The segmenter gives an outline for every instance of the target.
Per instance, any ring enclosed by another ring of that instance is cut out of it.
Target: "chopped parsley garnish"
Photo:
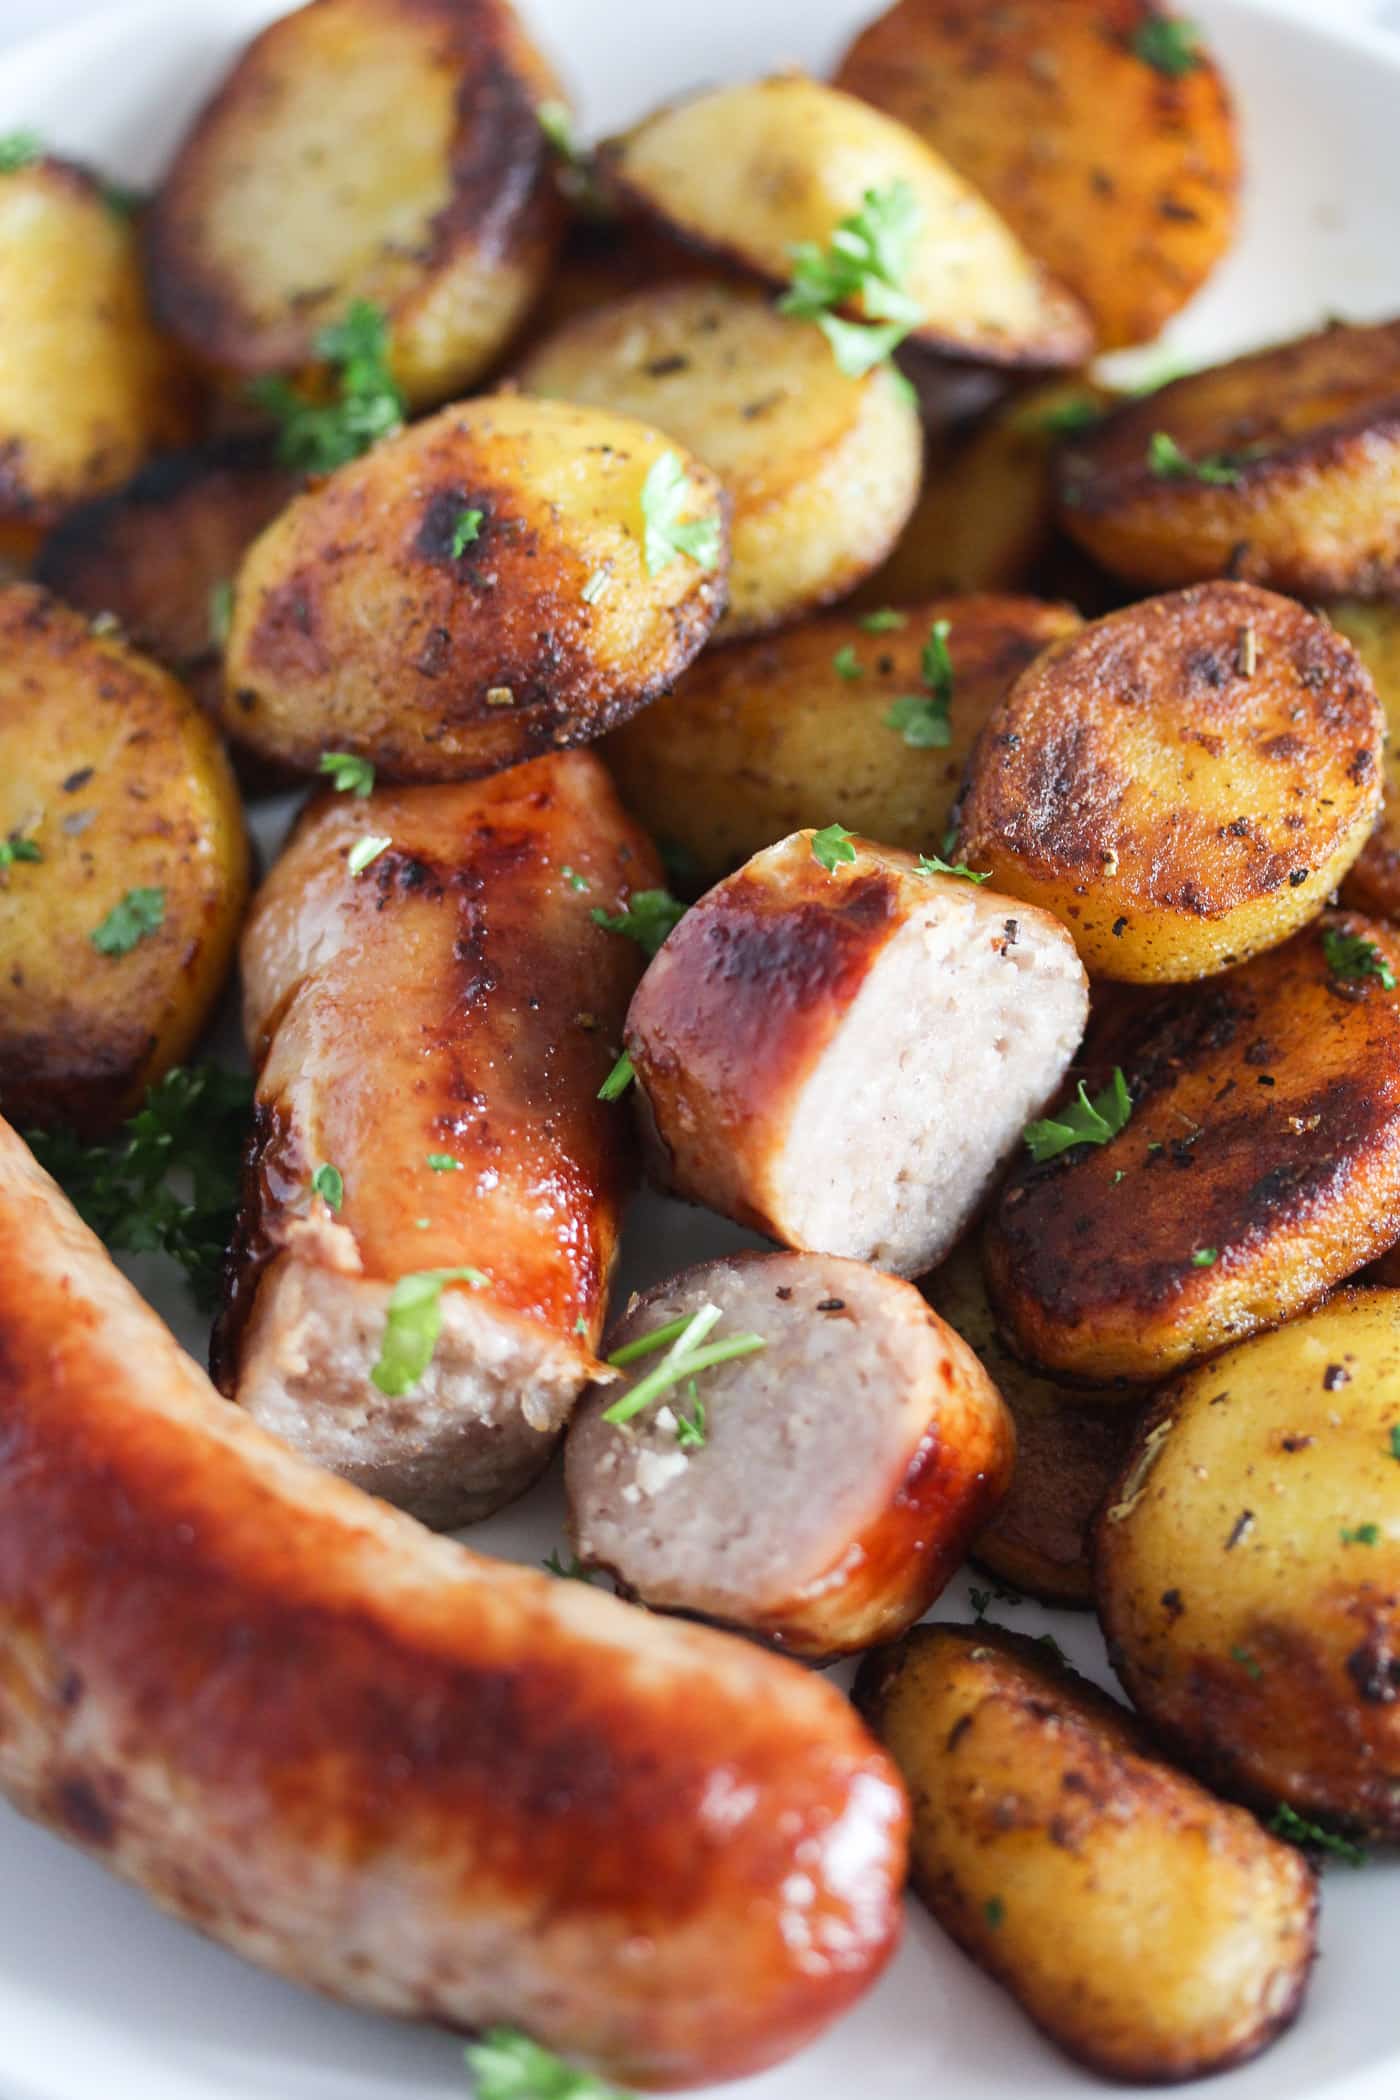
[[[624,935],[636,942],[648,956],[654,956],[687,909],[665,889],[649,889],[632,893],[622,913],[611,914],[595,906],[589,914],[593,922],[608,931]]]
[[[484,516],[482,509],[464,509],[455,520],[450,542],[450,554],[455,559],[461,557],[468,546],[477,541]]]
[[[1061,436],[1082,432],[1093,427],[1103,419],[1104,409],[1092,396],[1076,395],[1043,407],[1025,409],[1017,419],[1015,427],[1022,432]]]
[[[464,1171],[463,1163],[451,1155],[436,1152],[426,1155],[426,1163],[431,1170],[436,1173]]]
[[[1151,435],[1147,455],[1149,470],[1155,477],[1163,479],[1192,479],[1209,485],[1236,486],[1241,478],[1242,456],[1225,454],[1209,455],[1197,460],[1190,458],[1167,432],[1157,431]]]
[[[1020,1594],[994,1582],[988,1589],[969,1585],[968,1597],[976,1620],[984,1621],[992,1602],[1000,1602],[1014,1607],[1025,1601]]]
[[[344,1194],[344,1181],[340,1170],[330,1163],[323,1163],[316,1170],[312,1178],[312,1191],[324,1200],[333,1213],[338,1213],[342,1206]]]
[[[1110,1084],[1091,1104],[1082,1081],[1078,1084],[1077,1097],[1059,1117],[1042,1119],[1027,1126],[1023,1134],[1035,1162],[1040,1164],[1081,1143],[1105,1144],[1125,1127],[1132,1113],[1132,1101],[1122,1070],[1116,1067]]]
[[[921,309],[903,288],[922,216],[910,184],[899,179],[886,187],[866,189],[860,209],[840,220],[825,249],[810,241],[791,247],[791,284],[778,303],[781,312],[816,322],[829,341],[840,370],[858,378],[888,359],[921,318]],[[860,322],[841,318],[836,309],[858,301],[866,318]]]
[[[1205,1268],[1214,1266],[1218,1258],[1218,1250],[1213,1247],[1195,1249],[1191,1256],[1191,1263],[1194,1267]]]
[[[347,852],[347,866],[350,874],[357,878],[381,855],[392,845],[392,838],[388,835],[366,834],[359,838]]]
[[[1190,20],[1165,16],[1151,16],[1140,25],[1131,37],[1131,48],[1135,56],[1168,79],[1177,79],[1192,71],[1200,62],[1198,28]]]
[[[1260,1680],[1263,1675],[1262,1667],[1251,1653],[1242,1646],[1236,1644],[1230,1648],[1230,1658],[1244,1669],[1247,1675],[1254,1681]]]
[[[480,2039],[465,2047],[465,2059],[474,2082],[476,2100],[629,2100],[628,2094],[588,2072],[581,2071],[512,2028],[497,2027],[486,2030]]]
[[[812,855],[824,869],[832,873],[838,863],[851,863],[856,859],[854,846],[850,842],[854,835],[837,822],[813,834],[811,840]]]
[[[665,1348],[661,1362],[604,1411],[603,1420],[613,1425],[630,1421],[663,1393],[697,1376],[702,1371],[766,1348],[764,1337],[748,1332],[711,1343],[705,1339],[723,1316],[721,1307],[708,1302],[691,1315],[662,1327],[615,1352],[607,1361],[615,1367]]]
[[[90,936],[93,945],[100,953],[112,957],[122,957],[132,951],[144,939],[157,932],[164,922],[166,906],[166,890],[162,887],[139,887],[127,891]]]
[[[1365,1864],[1367,1856],[1365,1850],[1351,1841],[1300,1815],[1287,1804],[1279,1804],[1268,1826],[1273,1834],[1301,1848],[1325,1851],[1352,1866],[1359,1867]]]
[[[562,100],[548,99],[537,105],[536,116],[540,129],[561,165],[560,186],[579,209],[595,219],[611,216],[608,201],[600,183],[593,157],[580,145],[574,132],[572,111]]]
[[[1379,1525],[1374,1522],[1365,1522],[1354,1527],[1339,1527],[1339,1539],[1344,1544],[1357,1544],[1373,1547],[1380,1543],[1381,1533]]]
[[[356,300],[342,321],[320,331],[314,340],[315,355],[335,370],[335,399],[310,401],[281,376],[266,376],[251,383],[250,397],[278,421],[278,454],[284,465],[313,474],[325,474],[361,455],[378,440],[402,427],[406,405],[387,363],[389,326],[382,310],[368,302]]]
[[[921,653],[921,674],[926,692],[898,698],[884,718],[885,725],[900,731],[906,744],[914,748],[946,748],[951,740],[950,712],[953,695],[953,669],[948,648],[949,620],[942,618],[934,621]]]
[[[442,1323],[442,1291],[447,1282],[464,1281],[476,1290],[488,1286],[489,1278],[471,1265],[410,1273],[400,1278],[391,1292],[379,1356],[370,1374],[373,1384],[388,1397],[400,1397],[418,1383],[431,1363]]]
[[[866,632],[876,634],[897,631],[907,624],[908,614],[893,608],[887,607],[870,611],[859,618],[858,624]]]
[[[717,515],[682,521],[681,513],[692,496],[691,485],[676,452],[668,450],[659,455],[646,476],[641,497],[644,526],[644,560],[648,575],[657,575],[683,554],[704,570],[716,568],[722,547],[722,527]]]
[[[586,893],[590,887],[588,880],[576,872],[570,865],[565,865],[561,867],[561,875],[571,889],[578,893]]]
[[[362,799],[367,798],[374,788],[375,768],[371,762],[355,754],[336,752],[327,752],[322,754],[318,762],[318,771],[330,778],[335,791],[352,794]]]
[[[0,839],[0,869],[22,862],[35,863],[43,862],[43,854],[36,841],[20,834]]]
[[[1395,990],[1397,980],[1390,966],[1373,942],[1329,928],[1322,935],[1323,954],[1328,968],[1334,976],[1344,980],[1360,980],[1374,976],[1384,990]]]
[[[987,1900],[984,1906],[984,1915],[987,1925],[993,1930],[998,1930],[1003,1925],[1005,1914],[1005,1907],[1003,1899],[997,1895]]]
[[[974,871],[964,863],[951,864],[937,854],[921,854],[919,858],[918,873],[929,876],[941,874],[963,878],[980,885],[990,880],[990,873]]]
[[[692,1382],[691,1395],[693,1414],[688,1417],[677,1409],[675,1435],[678,1446],[682,1448],[698,1448],[703,1446],[707,1439],[706,1411],[704,1403],[698,1396]]]
[[[16,172],[42,158],[45,150],[41,136],[30,130],[17,130],[0,137],[0,175]]]
[[[627,1090],[635,1079],[635,1070],[629,1054],[624,1051],[610,1071],[598,1091],[597,1099],[609,1102],[617,1101]]]
[[[226,646],[231,628],[234,600],[234,586],[230,579],[226,578],[216,582],[210,587],[207,605],[207,620],[212,641],[220,650]]]
[[[590,1585],[595,1579],[593,1571],[587,1569],[578,1557],[571,1554],[566,1561],[556,1549],[546,1556],[542,1564],[547,1571],[562,1579],[581,1581]]]
[[[69,1131],[29,1132],[25,1136],[40,1163],[59,1181],[86,1222],[115,1252],[165,1252],[183,1268],[197,1303],[207,1310],[216,1302],[226,1246],[231,1235],[252,1094],[251,1078],[213,1065],[174,1068],[147,1092],[144,1106],[125,1123],[122,1135],[108,1144],[87,1145]]]
[[[841,679],[848,681],[858,680],[864,676],[864,671],[853,645],[845,644],[836,651],[832,659],[832,668]]]
[[[1400,1462],[1400,1423],[1391,1426],[1389,1437],[1389,1455],[1394,1459]]]

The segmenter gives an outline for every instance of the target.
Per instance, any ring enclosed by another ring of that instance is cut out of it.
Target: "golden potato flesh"
[[[902,183],[918,215],[901,287],[917,311],[914,338],[932,347],[999,364],[1055,366],[1080,362],[1090,347],[1089,326],[1080,306],[1045,275],[982,197],[912,133],[859,100],[794,73],[765,80],[714,90],[659,111],[603,149],[604,165],[622,195],[686,240],[736,261],[775,284],[789,283],[794,245],[809,242],[824,251],[842,220],[861,210],[870,191],[887,194]],[[863,301],[855,301],[853,318],[877,318]]]
[[[197,1040],[227,974],[248,888],[248,851],[242,816],[228,762],[211,726],[169,674],[27,583],[0,587],[0,955],[0,1111],[17,1126],[67,1124],[91,1132],[116,1123]]]
[[[1173,2083],[1243,2062],[1269,2044],[1299,2012],[1315,1950],[1316,1878],[1300,1852],[1268,1835],[1247,1811],[1226,1804],[1160,1759],[1134,1717],[1035,1643],[993,1628],[925,1624],[867,1659],[857,1680],[856,1702],[902,1772],[913,1802],[913,1884],[938,1921],[970,1956],[1015,1996],[1033,2021],[1069,2055],[1111,2079]]]
[[[1400,1290],[1351,1288],[1300,1319],[1219,1355],[1169,1388],[1144,1422],[1101,1520],[1096,1565],[1098,1604],[1118,1673],[1143,1713],[1190,1761],[1232,1791],[1263,1803],[1283,1801],[1308,1818],[1336,1819],[1395,1840],[1400,1826]]]
[[[1151,599],[1106,616],[1054,645],[1023,674],[989,721],[971,763],[960,819],[959,850],[1005,891],[1052,910],[1070,926],[1090,974],[1135,982],[1182,980],[1210,974],[1281,941],[1316,912],[1364,848],[1380,804],[1383,716],[1370,680],[1356,652],[1329,625],[1290,600],[1244,585],[1221,582]]]
[[[164,324],[212,367],[243,374],[304,368],[314,362],[316,335],[362,299],[388,313],[393,371],[411,404],[432,403],[466,387],[502,348],[544,282],[557,239],[558,205],[535,103],[554,94],[549,72],[503,0],[315,0],[270,25],[248,46],[187,134],[152,205],[147,228],[150,280]]]
[[[886,365],[857,378],[842,373],[820,333],[802,321],[783,317],[757,289],[701,280],[645,291],[581,317],[534,351],[516,375],[527,392],[617,410],[668,433],[717,472],[730,501],[730,602],[715,637],[723,641],[788,623],[810,609],[844,594],[886,556],[917,497],[922,464],[920,417]]]
[[[1204,280],[1230,243],[1235,228],[1239,159],[1231,101],[1223,77],[1193,31],[1186,42],[1162,31],[1176,20],[1152,0],[1017,0],[993,7],[976,0],[901,0],[859,34],[837,70],[836,83],[904,123],[987,197],[1026,246],[1088,308],[1103,349],[1151,340]],[[1184,54],[1181,71],[1166,70],[1151,54],[1167,57],[1175,42]]]
[[[1343,902],[1357,909],[1388,917],[1400,916],[1400,603],[1340,599],[1328,601],[1320,610],[1356,648],[1375,686],[1386,718],[1386,745],[1383,760],[1383,803],[1373,831],[1342,887]]]
[[[225,712],[231,735],[269,759],[312,772],[325,750],[355,752],[398,780],[446,780],[481,776],[558,746],[584,742],[615,726],[672,683],[705,641],[725,603],[724,499],[713,474],[659,433],[622,416],[514,395],[475,397],[386,440],[296,499],[252,545],[237,576],[226,660]]]
[[[1373,598],[1400,589],[1400,321],[1368,326],[1335,325],[1315,335],[1184,377],[1124,406],[1065,447],[1060,462],[1061,517],[1066,530],[1108,569],[1131,582],[1156,589],[1226,574],[1303,595],[1347,593]]]
[[[41,531],[73,506],[124,482],[151,451],[186,439],[196,404],[187,376],[153,326],[148,309],[133,226],[89,174],[65,162],[41,158],[0,176],[0,526],[12,551],[27,552]]]
[[[1003,1342],[985,1292],[977,1236],[971,1237],[920,1285],[934,1310],[967,1342],[991,1377],[1010,1411],[1016,1428],[1016,1456],[1010,1489],[991,1520],[978,1535],[971,1553],[980,1567],[1019,1590],[1051,1604],[1082,1606],[1092,1603],[1091,1534],[1097,1511],[1128,1450],[1141,1409],[1131,1393],[1115,1387],[1098,1393],[1063,1387],[1030,1371]]]
[[[1097,1100],[1119,1067],[1133,1104],[1127,1124],[1108,1142],[1071,1144],[1036,1163],[1029,1150],[1003,1186],[989,1218],[984,1251],[989,1292],[999,1319],[1019,1356],[1066,1378],[1100,1386],[1118,1378],[1144,1385],[1305,1308],[1391,1245],[1400,1215],[1400,988],[1400,933],[1380,922],[1332,912],[1284,946],[1202,987],[1179,991],[1091,1034],[1083,1054],[1089,1098]]]
[[[678,857],[688,876],[707,884],[794,830],[840,821],[862,835],[916,851],[941,849],[967,754],[987,717],[1020,671],[1047,643],[1079,625],[1070,609],[1022,597],[970,596],[877,611],[860,619],[840,611],[774,637],[705,653],[676,688],[609,738],[603,752],[629,807]],[[944,622],[952,678],[944,744],[919,740],[940,733],[941,711],[925,682],[923,658],[936,623]],[[891,726],[890,712],[904,708],[905,727]]]

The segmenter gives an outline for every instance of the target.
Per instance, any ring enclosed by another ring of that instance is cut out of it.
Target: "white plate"
[[[307,1998],[160,1916],[79,1854],[6,1813],[0,1823],[0,2091],[9,2100],[419,2100],[467,2093],[458,2043],[434,2032],[401,2027]],[[1400,38],[1306,25],[1250,0],[1196,0],[1242,103],[1248,167],[1247,226],[1242,245],[1167,340],[1188,359],[1216,356],[1317,322],[1328,312],[1368,318],[1400,310]],[[880,2100],[1082,2100],[1105,2089],[1060,2059],[919,1911],[911,1910],[904,1948],[873,1995],[823,2043],[787,2067],[726,2090],[752,2100],[878,2095]],[[152,179],[195,105],[249,29],[283,9],[272,0],[162,0],[90,21],[6,53],[0,61],[0,132],[24,124],[132,182]],[[859,0],[524,0],[526,12],[577,89],[589,127],[609,126],[680,90],[793,61],[824,68],[875,4]],[[1395,2012],[1400,1866],[1328,1872],[1321,1957],[1304,2020],[1275,2050],[1216,2089],[1233,2100],[1390,2100],[1400,2089],[1400,2031]],[[631,1281],[647,1280],[742,1237],[695,1214],[651,1202],[632,1240]],[[549,1480],[522,1505],[472,1533],[474,1546],[535,1561],[561,1541],[558,1486]],[[1022,1605],[1006,1616],[1031,1631],[1051,1626],[1081,1665],[1104,1676],[1102,1649],[1088,1620]],[[962,1582],[940,1604],[945,1617],[966,1611]]]

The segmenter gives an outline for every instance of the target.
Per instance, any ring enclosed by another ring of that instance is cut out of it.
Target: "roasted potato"
[[[84,613],[114,615],[132,644],[176,672],[208,714],[218,714],[222,681],[223,637],[234,577],[246,548],[300,487],[300,478],[276,464],[268,448],[257,439],[231,438],[201,450],[169,455],[150,464],[121,489],[73,511],[45,540],[34,570],[36,580]]]
[[[1132,1102],[1131,1116],[1112,1140],[1073,1144],[1013,1168],[989,1218],[985,1247],[987,1286],[999,1320],[1023,1359],[1083,1383],[1149,1382],[1307,1307],[1390,1245],[1400,1202],[1400,990],[1400,932],[1352,914],[1330,913],[1284,946],[1201,988],[1177,993],[1089,1039],[1083,1057],[1090,1099],[1099,1099],[1117,1066]]]
[[[999,888],[1054,912],[1069,924],[1090,974],[1136,982],[1185,980],[1223,969],[1284,939],[1315,912],[1361,853],[1380,807],[1384,716],[1361,659],[1330,626],[1290,600],[1246,585],[1219,582],[1152,599],[1109,615],[1052,645],[1018,680],[993,714],[974,752],[959,816],[959,851]]]
[[[1349,599],[1329,600],[1320,610],[1353,644],[1371,676],[1386,718],[1386,746],[1383,761],[1383,803],[1375,828],[1342,886],[1342,900],[1357,909],[1388,917],[1400,917],[1400,603]]]
[[[1300,2010],[1316,1945],[1317,1880],[1301,1852],[1267,1835],[1244,1809],[1231,1807],[1161,1760],[1133,1715],[1033,1642],[988,1626],[916,1626],[903,1640],[866,1658],[856,1682],[856,1703],[904,1775],[914,1810],[913,1884],[946,1932],[1020,2002],[1032,2019],[1068,2055],[1109,2077],[1164,2085],[1246,2061],[1282,2033]]]
[[[76,505],[123,483],[154,449],[183,442],[190,436],[198,406],[196,390],[172,349],[158,336],[148,312],[134,227],[90,173],[62,160],[38,157],[0,176],[0,552],[31,555],[43,530]]]
[[[1343,593],[1375,598],[1400,588],[1400,321],[1368,326],[1333,325],[1319,333],[1179,379],[1120,409],[1064,447],[1060,462],[1061,517],[1066,528],[1105,568],[1138,585],[1165,587],[1226,574],[1304,595]]]
[[[622,416],[509,394],[460,403],[384,442],[296,499],[252,545],[237,575],[226,659],[224,708],[231,734],[268,759],[311,772],[326,749],[358,753],[396,780],[450,780],[484,775],[554,747],[583,742],[618,724],[671,684],[705,641],[723,607],[727,567],[723,499],[716,477],[654,430]]]
[[[777,313],[760,290],[712,281],[691,281],[640,293],[581,317],[536,349],[517,373],[526,392],[619,411],[670,434],[717,472],[731,504],[730,600],[715,640],[764,632],[846,593],[887,555],[915,503],[923,467],[919,416],[887,365],[855,378],[842,372],[817,329]]]
[[[392,371],[411,405],[431,404],[465,388],[505,345],[545,280],[557,242],[560,209],[535,104],[556,92],[548,69],[503,0],[313,0],[257,35],[192,124],[152,204],[146,227],[149,279],[163,324],[214,370],[242,375],[313,367],[318,333],[362,299],[388,314]]]
[[[899,285],[918,313],[912,338],[933,348],[998,364],[1052,367],[1080,362],[1091,346],[1089,323],[1078,303],[1051,281],[979,194],[913,134],[866,104],[803,76],[791,74],[711,91],[662,109],[601,149],[601,163],[623,202],[659,220],[669,231],[780,285],[790,281],[793,246],[809,242],[824,251],[843,218],[861,211],[869,193],[903,186],[912,206],[912,237]],[[854,318],[882,318],[859,299],[848,308]]]
[[[17,1126],[62,1124],[90,1133],[110,1127],[139,1103],[145,1088],[180,1060],[199,1035],[228,972],[248,884],[248,850],[240,807],[226,756],[211,726],[169,674],[29,583],[0,587],[0,844],[0,1111]]]
[[[1392,1840],[1400,1833],[1400,1291],[1348,1289],[1303,1318],[1232,1349],[1168,1387],[1144,1421],[1101,1519],[1096,1556],[1097,1599],[1115,1666],[1138,1707],[1187,1759],[1232,1792],[1360,1827]]]
[[[875,630],[843,611],[764,640],[708,652],[687,672],[674,693],[658,701],[609,738],[603,751],[630,809],[671,848],[690,878],[704,886],[794,830],[838,820],[865,836],[913,850],[940,850],[965,760],[986,718],[1020,671],[1048,643],[1079,625],[1070,609],[1024,598],[968,596],[878,612]],[[936,701],[924,682],[923,654],[938,621],[944,621],[952,679],[946,745],[913,741],[938,730]],[[914,719],[903,731],[887,721],[897,702],[909,698]]]
[[[837,69],[836,84],[899,119],[989,199],[1023,243],[1089,310],[1102,349],[1151,340],[1205,279],[1231,242],[1236,223],[1239,159],[1231,101],[1225,83],[1194,30],[1151,0],[1022,0],[991,8],[971,0],[900,0],[859,34]]]
[[[933,1308],[972,1348],[1004,1398],[1016,1428],[1016,1459],[1009,1492],[972,1547],[974,1560],[998,1579],[1048,1603],[1082,1607],[1092,1603],[1091,1533],[1097,1511],[1129,1448],[1142,1405],[1120,1387],[1097,1393],[1061,1387],[1027,1369],[1004,1345],[986,1295],[977,1240],[973,1236],[924,1280],[921,1287]]]

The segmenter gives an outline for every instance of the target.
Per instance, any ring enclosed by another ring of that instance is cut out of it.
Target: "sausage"
[[[74,1840],[163,1907],[266,1968],[366,2008],[466,2027],[509,2023],[626,2081],[676,2086],[751,2073],[809,2040],[867,1987],[894,1945],[905,1852],[905,1807],[893,1770],[836,1691],[791,1663],[702,1628],[650,1618],[584,1585],[480,1558],[313,1467],[219,1398],[10,1130],[0,1123],[0,1785],[19,1810]]]
[[[621,813],[600,763],[582,753],[556,755],[473,785],[324,796],[311,805],[255,902],[243,943],[246,1032],[259,1072],[254,1133],[214,1359],[219,1383],[258,1420],[323,1464],[442,1528],[480,1518],[522,1492],[546,1462],[573,1402],[591,1378],[631,1163],[625,1117],[599,1099],[641,960],[637,947],[592,923],[591,910],[619,911],[630,888],[656,884],[660,871],[644,835]],[[393,1287],[404,1275],[471,1268],[441,1291],[442,1329],[425,1370],[406,1390],[381,1391],[372,1375],[385,1345]],[[390,840],[359,876],[350,872],[349,854],[362,838]],[[312,1186],[324,1165],[343,1183],[338,1210]]]
[[[816,1254],[737,1254],[698,1265],[634,1300],[609,1342],[622,1347],[710,1305],[723,1313],[709,1340],[757,1336],[766,1346],[703,1371],[692,1396],[685,1381],[625,1422],[605,1418],[663,1358],[655,1351],[628,1363],[625,1386],[597,1388],[572,1419],[565,1450],[572,1542],[585,1565],[606,1567],[648,1605],[691,1612],[756,1633],[805,1657],[825,1659],[893,1638],[923,1615],[1010,1484],[1015,1440],[1011,1417],[976,1357],[905,1282],[862,1264]]]
[[[800,830],[754,856],[685,915],[650,965],[629,1009],[624,1039],[645,1097],[660,1177],[676,1191],[788,1245],[866,1260],[904,1276],[931,1268],[953,1246],[1030,1116],[1054,1093],[1083,1032],[1088,986],[1068,932],[1047,913],[986,891],[964,877],[923,873],[912,854],[854,839],[829,870],[816,855],[822,835]]]

